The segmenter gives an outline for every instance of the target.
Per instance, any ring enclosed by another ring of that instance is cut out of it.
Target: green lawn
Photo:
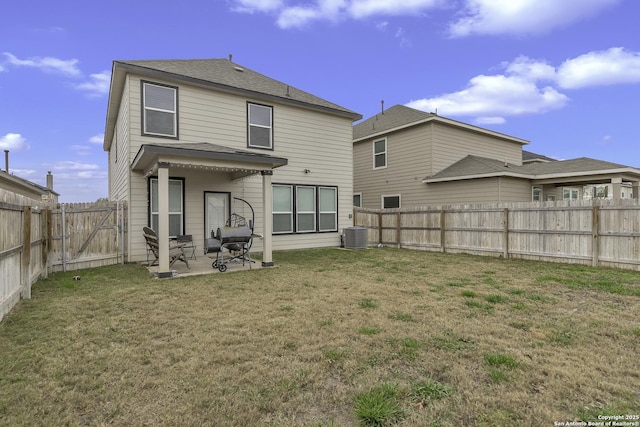
[[[54,274],[34,285],[31,300],[21,302],[0,324],[0,425],[22,425],[313,426],[389,425],[412,426],[553,426],[554,422],[597,421],[599,415],[640,415],[640,273],[554,264],[384,248],[353,251],[334,249],[275,252],[276,268],[159,280],[151,277],[145,268],[133,264]],[[82,281],[71,280],[80,273]]]

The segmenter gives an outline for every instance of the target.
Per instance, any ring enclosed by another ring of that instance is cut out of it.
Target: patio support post
[[[272,206],[273,202],[272,197],[272,180],[273,170],[261,170],[263,192],[263,254],[262,267],[270,267],[274,265],[272,258]]]
[[[158,230],[156,230],[158,235],[158,252],[159,256],[158,277],[163,278],[172,277],[169,264],[169,178],[169,174],[168,170],[169,164],[164,162],[158,162]]]
[[[632,184],[632,195],[633,199],[640,199],[639,186],[640,188],[640,181],[633,181]]]
[[[621,198],[622,182],[622,178],[612,178],[611,181],[613,189],[613,200],[620,200]]]

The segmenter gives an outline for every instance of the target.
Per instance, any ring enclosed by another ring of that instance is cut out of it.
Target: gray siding
[[[387,136],[387,167],[383,169],[373,169],[373,142],[382,138],[374,139],[354,144],[354,191],[362,193],[363,207],[375,209],[381,208],[381,195],[401,194],[402,206],[421,204],[424,197],[425,187],[422,181],[429,173],[431,162],[431,146],[428,127],[420,126],[411,128],[401,132],[392,133]]]
[[[381,195],[401,194],[401,207],[418,206],[428,204],[480,201],[495,202],[500,196],[506,200],[530,200],[530,184],[526,181],[503,179],[501,192],[498,180],[467,181],[459,183],[423,184],[422,179],[436,173],[469,155],[473,155],[508,161],[513,164],[522,164],[522,145],[509,140],[480,133],[472,130],[433,121],[422,125],[387,134],[387,169],[373,169],[373,142],[386,136],[355,143],[353,148],[354,154],[354,191],[362,194],[362,208],[381,209]]]
[[[431,122],[428,126],[432,127],[432,153],[433,159],[432,168],[428,175],[433,175],[465,157],[469,154],[504,161],[518,165],[522,165],[522,145],[518,143],[472,131],[437,122]]]

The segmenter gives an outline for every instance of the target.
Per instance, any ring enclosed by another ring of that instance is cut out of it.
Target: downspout
[[[122,258],[121,262],[123,266],[125,263],[125,243],[124,238],[125,234],[124,229],[125,224],[124,217],[124,203],[120,204],[121,213],[120,217],[121,219],[121,250]]]

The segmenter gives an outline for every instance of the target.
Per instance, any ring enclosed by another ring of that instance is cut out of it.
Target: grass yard
[[[238,426],[549,426],[566,421],[603,421],[597,417],[620,415],[632,418],[640,413],[640,273],[494,258],[378,248],[356,251],[333,249],[275,252],[276,268],[162,280],[153,279],[143,267],[131,265],[82,270],[82,281],[71,280],[78,272],[54,274],[34,286],[31,300],[21,302],[0,324],[0,425],[57,426],[95,425]]]

